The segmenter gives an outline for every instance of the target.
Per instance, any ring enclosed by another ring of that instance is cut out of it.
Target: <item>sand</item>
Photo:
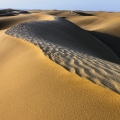
[[[116,65],[107,61],[111,61],[116,63],[120,63],[120,59],[105,45],[101,42],[85,31],[79,28],[73,24],[63,19],[57,18],[56,17],[54,21],[34,21],[20,24],[11,28],[7,30],[6,34],[7,34],[20,38],[27,40],[35,44],[41,48],[45,54],[47,56],[51,59],[57,63],[61,65],[68,70],[73,73],[75,73],[82,77],[86,78],[90,80],[99,85],[104,86],[111,89],[116,92],[120,93],[120,86],[119,82],[120,74],[120,66]],[[102,59],[97,59],[100,58]]]
[[[55,17],[47,14],[47,11],[38,11],[38,13],[31,12],[30,14],[19,14],[16,16],[5,17],[1,17],[3,24],[0,31],[0,84],[0,119],[5,120],[57,120],[116,120],[120,120],[120,114],[119,116],[120,106],[120,81],[120,59],[118,55],[106,44],[89,31],[82,27],[81,28],[70,22],[64,19],[59,17]],[[61,13],[63,18],[66,14],[66,19],[74,14],[70,11],[60,11],[59,16]],[[91,23],[92,19],[94,21],[99,16],[94,13],[97,17],[90,18],[90,22],[86,23],[87,24]],[[88,14],[82,14],[81,16],[83,20],[83,15],[88,18],[85,20],[89,22]],[[56,16],[59,12],[55,10]],[[73,12],[76,13],[76,19],[79,13]],[[4,22],[5,20],[10,22]],[[52,10],[52,15],[54,12]],[[44,15],[43,12],[46,12]],[[17,18],[21,18],[20,20]]]
[[[0,30],[6,29],[13,26],[18,24],[22,22],[24,22],[36,20],[43,20],[41,19],[46,20],[44,19],[51,20],[55,18],[52,16],[46,15],[35,13],[31,14],[20,14],[16,16],[12,16],[8,17],[4,16],[6,17],[1,17],[0,20]]]

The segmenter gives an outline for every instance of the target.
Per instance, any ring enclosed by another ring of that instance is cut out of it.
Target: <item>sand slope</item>
[[[1,65],[0,74],[0,115],[0,119],[5,120],[16,120],[14,119],[21,120],[61,120],[90,120],[88,119],[95,120],[104,120],[108,119],[111,120],[115,120],[113,119],[119,120],[120,116],[119,114],[120,108],[120,96],[117,94],[111,91],[94,84],[87,80],[81,78],[76,75],[71,73],[67,71],[44,56],[40,49],[31,44],[20,39],[17,39],[9,36],[0,33],[1,42],[0,40],[0,67]]]
[[[1,17],[0,20],[0,30],[6,29],[17,24],[28,21],[39,20],[44,20],[42,19],[46,20],[44,19],[50,20],[54,19],[54,17],[47,15],[35,13],[31,14],[20,14],[16,16],[12,16],[8,17],[4,16],[6,17]]]
[[[42,11],[41,9],[40,13],[43,13],[56,16],[62,17],[74,23],[80,27],[81,27],[86,30],[90,31],[94,36],[104,43],[113,50],[113,51],[120,59],[120,48],[119,50],[120,42],[120,36],[119,32],[120,28],[119,21],[120,17],[119,19],[120,13],[118,12],[109,12],[99,11],[95,12],[91,11],[83,11],[79,10],[75,11],[70,11],[60,10],[62,11],[56,10],[48,10]]]
[[[86,53],[92,56],[98,57],[103,59],[117,63],[120,63],[120,59],[116,56],[112,50],[93,36],[86,31],[80,28],[68,21],[64,19],[55,17],[55,20],[49,21],[37,21],[27,22],[20,24],[16,25],[18,26],[13,26],[13,27],[7,30],[6,34],[12,35],[18,37],[20,37],[24,39],[29,39],[32,41],[35,39],[41,39],[49,41],[47,42],[52,42],[56,44],[61,45],[65,47],[70,47],[70,49],[73,49],[77,51],[81,51],[82,53],[86,54]],[[102,53],[103,51],[104,53],[104,54]],[[99,48],[98,46],[99,44]]]
[[[87,30],[104,43],[114,51],[116,55],[118,55],[120,59],[120,32],[119,34],[120,28],[120,13],[114,12],[88,12],[93,15],[91,16],[87,15],[85,16],[77,15],[74,17],[75,16],[70,16],[70,15],[66,17],[66,19],[76,24],[86,30]]]

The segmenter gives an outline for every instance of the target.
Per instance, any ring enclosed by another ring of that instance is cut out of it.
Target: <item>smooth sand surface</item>
[[[60,119],[67,120],[107,120],[107,119],[112,120],[117,119],[115,120],[120,120],[120,113],[119,115],[120,107],[120,96],[117,94],[109,90],[96,85],[89,81],[67,71],[63,68],[50,60],[46,57],[44,55],[40,49],[29,43],[20,39],[15,38],[2,34],[4,35],[0,35],[1,40],[0,43],[0,67],[1,65],[0,74],[0,104],[0,119],[3,120],[49,120],[62,120]]]
[[[3,120],[70,120],[120,120],[120,113],[119,115],[120,107],[120,70],[119,33],[119,13],[96,12],[82,11],[70,11],[62,10],[64,11],[52,10],[40,10],[22,11],[10,9],[0,11],[0,82],[0,119]]]

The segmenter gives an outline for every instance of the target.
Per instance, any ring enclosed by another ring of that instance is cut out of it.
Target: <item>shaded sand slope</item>
[[[70,15],[66,17],[66,19],[74,23],[80,27],[81,27],[86,30],[89,30],[90,32],[91,33],[100,40],[113,50],[119,57],[120,59],[120,32],[119,34],[120,28],[120,13],[112,12],[111,13],[107,12],[92,12],[90,13],[94,15],[95,16],[78,16],[78,15],[74,17],[75,16],[70,16]]]
[[[82,16],[95,16],[91,13],[88,13],[83,11],[73,11],[76,13]]]
[[[14,16],[20,14],[29,14],[29,12],[27,11],[20,10],[8,9],[2,9],[4,10],[0,10],[0,17],[5,16]]]
[[[47,15],[35,13],[31,14],[29,14],[23,15],[25,14],[20,14],[16,16],[12,16],[6,17],[8,16],[4,17],[0,17],[0,30],[9,28],[10,27],[17,24],[28,21],[39,20],[44,20],[42,19],[46,20],[45,19],[49,20],[54,19],[54,17]]]
[[[120,65],[113,63],[112,62],[120,63],[120,59],[105,45],[90,34],[82,29],[67,21],[61,18],[55,18],[55,20],[53,21],[38,21],[26,22],[18,25],[11,28],[6,31],[6,34],[12,35],[16,37],[24,39],[29,41],[40,47],[43,51],[45,55],[68,70],[73,73],[75,73],[90,80],[95,83],[108,88],[118,93],[120,93]],[[105,59],[109,60],[107,61],[103,60]]]
[[[104,43],[110,47],[119,57],[120,59],[120,32],[119,34],[120,28],[120,18],[109,18],[107,19],[101,20],[101,22],[97,21],[99,22],[94,22],[94,23],[86,27],[86,29],[90,30],[91,31],[93,32],[90,32]]]
[[[90,32],[104,43],[110,47],[119,57],[120,59],[120,32],[119,34],[120,28],[120,18],[116,18],[112,19],[112,17],[110,20],[106,19],[107,20],[102,21],[102,23],[97,22],[96,24],[93,24],[86,27],[88,29],[93,32]]]
[[[120,30],[119,23],[119,19],[120,13],[108,12],[101,12],[77,11],[59,10],[32,10],[27,13],[33,13],[30,15],[26,15],[22,16],[20,15],[12,17],[5,17],[0,20],[0,28],[3,29],[10,27],[13,25],[23,22],[27,21],[38,20],[48,19],[48,16],[43,14],[47,14],[56,16],[63,17],[81,27],[84,29],[92,31],[92,34],[104,43],[114,51],[116,55],[118,55],[120,58],[120,52],[119,45],[120,47],[119,28]],[[4,10],[3,11],[4,15],[9,14],[7,15],[13,14],[13,15],[17,14],[26,13],[27,11],[14,10],[10,9],[11,10],[8,9]],[[38,14],[33,14],[35,13],[40,13]],[[101,33],[105,33],[106,34],[101,34]],[[108,36],[111,35],[113,36]],[[42,14],[40,14],[41,12]]]
[[[116,54],[120,59],[120,37],[117,37],[103,32],[91,31],[90,32],[90,33],[97,37],[99,39],[108,46],[115,52],[113,53],[117,53]]]
[[[120,63],[120,59],[115,55],[111,49],[110,49],[105,45],[93,36],[86,31],[82,29],[68,21],[64,19],[55,17],[55,20],[49,21],[35,21],[27,22],[14,26],[11,28],[7,30],[6,34],[12,35],[18,37],[31,41],[35,41],[33,40],[38,39],[48,40],[48,42],[52,42],[53,44],[57,44],[62,46],[65,47],[70,47],[68,48],[73,49],[76,51],[93,56],[110,61],[117,63]],[[103,53],[104,51],[104,55]]]
[[[109,47],[113,50],[116,55],[120,58],[120,37],[119,39],[120,35],[119,32],[120,28],[119,19],[120,13],[118,12],[108,12],[100,11],[96,12],[90,11],[70,11],[60,10],[62,11],[56,10],[41,10],[40,13],[43,13],[56,16],[62,17],[72,22],[80,27],[81,27],[86,30],[92,31],[93,32],[89,32]]]
[[[20,39],[15,38],[8,36],[1,32],[0,37],[0,67],[1,65],[0,74],[0,119],[3,120],[62,120],[120,120],[120,113],[119,115],[120,107],[120,96],[117,94],[109,90],[96,85],[85,79],[83,79],[74,74],[67,71],[44,56],[40,49],[29,43]]]

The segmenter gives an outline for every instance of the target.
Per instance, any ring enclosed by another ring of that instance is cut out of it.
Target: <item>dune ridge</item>
[[[61,18],[57,18],[53,21],[37,21],[27,22],[14,26],[6,31],[6,34],[14,36],[18,38],[21,38],[33,43],[42,49],[45,55],[49,57],[49,58],[73,73],[75,73],[80,76],[88,79],[97,84],[110,89],[118,93],[120,93],[120,83],[119,85],[120,79],[120,65],[118,64],[112,63],[114,59],[114,61],[120,63],[120,59],[106,46],[101,42],[85,31],[84,30],[77,27],[73,24]],[[107,57],[108,61],[105,60]],[[98,47],[99,44],[99,49]]]

